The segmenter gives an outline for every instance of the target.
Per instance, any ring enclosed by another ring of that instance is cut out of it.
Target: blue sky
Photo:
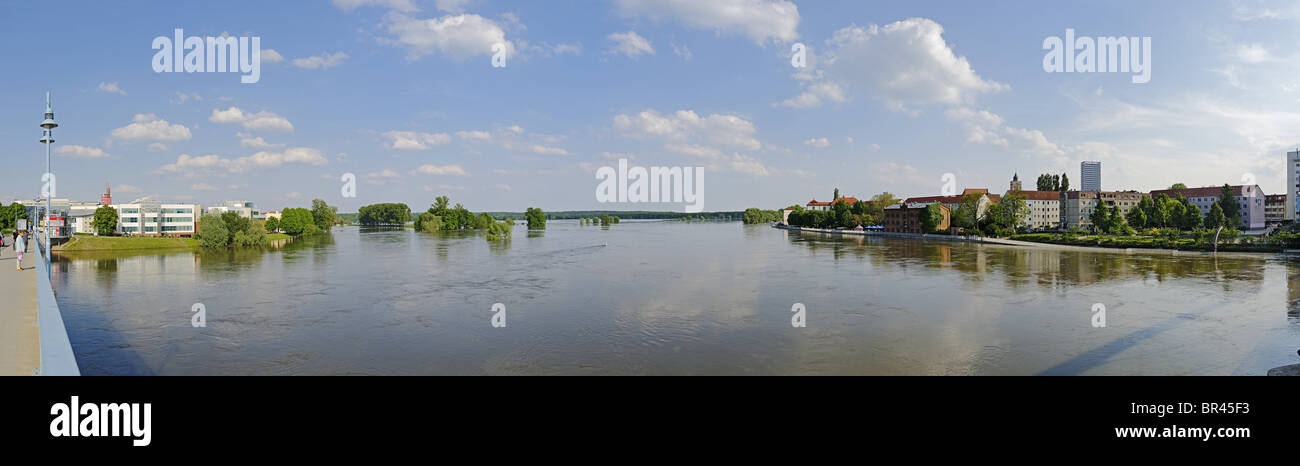
[[[45,158],[39,142],[44,91],[53,91],[57,121],[54,165],[60,197],[94,201],[108,181],[118,201],[149,195],[166,201],[210,203],[247,198],[269,209],[308,204],[316,196],[349,211],[374,202],[406,202],[419,211],[441,194],[473,210],[680,209],[678,204],[597,204],[595,170],[626,156],[634,166],[705,166],[705,210],[770,208],[829,197],[833,188],[864,198],[884,190],[903,196],[939,194],[944,173],[954,173],[959,187],[987,187],[1001,193],[1015,171],[1031,186],[1039,172],[1068,173],[1077,187],[1079,160],[1102,160],[1104,189],[1162,189],[1177,181],[1198,187],[1254,179],[1268,192],[1283,193],[1285,151],[1300,145],[1299,6],[1293,3],[1181,1],[1071,3],[790,1],[783,0],[494,2],[483,0],[340,0],[312,2],[228,2],[200,5],[165,2],[0,2],[0,158],[0,201],[35,195]],[[232,73],[153,73],[151,41],[179,27],[190,36],[260,36],[263,59],[260,82],[245,85]],[[1151,82],[1134,85],[1127,73],[1048,73],[1043,70],[1043,40],[1071,28],[1080,36],[1151,36]],[[504,42],[512,49],[504,68],[491,67],[491,44]],[[808,68],[790,67],[791,45],[808,47]],[[357,175],[357,198],[342,198],[340,176]]]

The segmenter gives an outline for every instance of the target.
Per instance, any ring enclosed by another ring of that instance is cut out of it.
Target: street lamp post
[[[51,246],[51,236],[50,232],[52,215],[52,197],[56,188],[56,183],[52,173],[50,159],[51,147],[54,142],[52,130],[58,126],[54,119],[50,98],[50,93],[46,92],[46,100],[45,119],[40,125],[44,130],[44,134],[40,142],[44,143],[46,148],[46,166],[47,164],[46,176],[42,181],[48,184],[45,193],[47,201],[45,215],[45,246],[46,250],[45,257],[48,271],[49,249]]]

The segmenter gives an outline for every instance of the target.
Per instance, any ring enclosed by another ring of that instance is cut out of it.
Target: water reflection
[[[1156,254],[1038,248],[797,233],[735,223],[626,221],[614,227],[593,228],[553,222],[544,233],[517,228],[509,242],[487,242],[479,231],[417,233],[405,228],[345,228],[264,251],[212,251],[161,255],[125,254],[56,256],[55,285],[84,374],[1258,374],[1289,361],[1300,338],[1300,261],[1261,255]],[[189,327],[190,306],[198,301],[208,307],[208,328]],[[489,326],[493,303],[507,305],[509,326],[500,329]],[[790,308],[795,302],[807,306],[808,328],[790,327]],[[1093,329],[1090,309],[1099,302],[1108,310],[1108,326]]]

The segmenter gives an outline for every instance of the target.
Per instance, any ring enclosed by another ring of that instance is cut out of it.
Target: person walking
[[[23,257],[27,247],[26,240],[26,232],[22,232],[16,237],[14,245],[17,258],[17,265],[16,269],[19,271],[23,271],[22,264]]]

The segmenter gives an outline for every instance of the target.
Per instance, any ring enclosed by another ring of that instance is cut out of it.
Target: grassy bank
[[[130,250],[191,250],[198,248],[198,241],[190,238],[131,237],[98,237],[76,236],[65,243],[55,247],[55,251],[107,251]]]
[[[272,234],[267,234],[267,238],[268,242],[272,242],[277,241],[291,239],[292,237],[291,235],[280,233],[276,233]]]
[[[1087,235],[1077,235],[1046,233],[1012,235],[1007,239],[1049,244],[1113,248],[1140,248],[1208,251],[1212,249],[1210,242],[1191,238],[1179,237],[1137,236]],[[1275,242],[1251,238],[1231,243],[1219,243],[1217,250],[1227,252],[1281,252],[1285,245]]]

